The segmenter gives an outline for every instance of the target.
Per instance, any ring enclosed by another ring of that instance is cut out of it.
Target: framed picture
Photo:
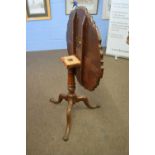
[[[97,14],[98,6],[98,0],[77,0],[78,4],[78,6],[83,6],[87,8],[89,13],[92,14]],[[73,5],[73,1],[75,0],[66,0],[66,14],[70,14],[73,9],[74,9]]]
[[[27,20],[46,20],[51,18],[50,11],[50,0],[26,0],[26,4],[27,16]]]
[[[111,0],[104,0],[103,3],[103,7],[102,18],[105,19],[109,19],[110,17],[111,4]]]

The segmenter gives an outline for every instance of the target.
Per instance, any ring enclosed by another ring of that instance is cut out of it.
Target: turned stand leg
[[[95,105],[95,106],[90,105],[90,104],[87,97],[83,96],[78,96],[80,97],[76,97],[76,102],[78,102],[83,101],[86,106],[91,109],[95,109],[101,107],[99,105]]]
[[[53,98],[50,99],[50,102],[53,102],[54,104],[58,104],[62,102],[63,99],[67,101],[68,100],[68,96],[64,94],[60,94],[58,98],[58,100],[56,100]]]
[[[65,142],[66,141],[69,139],[69,136],[71,128],[71,122],[72,124],[71,119],[71,112],[73,104],[73,100],[71,99],[69,99],[68,103],[67,112],[66,110],[66,115],[67,123],[65,133],[63,138]]]

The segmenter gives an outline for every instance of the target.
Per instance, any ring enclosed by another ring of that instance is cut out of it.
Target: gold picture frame
[[[96,15],[98,12],[98,6],[99,0],[77,0],[78,4],[78,6],[83,6],[87,8],[89,13],[92,15]],[[69,15],[74,8],[73,7],[73,0],[67,0],[65,1],[66,5],[65,3],[66,7],[66,11],[65,11],[67,16],[68,15]]]
[[[51,19],[50,3],[50,0],[26,0],[26,9],[27,13],[26,17],[27,21],[36,20],[47,20]]]

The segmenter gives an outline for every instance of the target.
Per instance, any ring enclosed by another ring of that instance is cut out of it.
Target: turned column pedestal
[[[75,56],[73,55],[69,56],[63,57],[61,59],[64,64],[67,68],[68,72],[68,83],[67,81],[68,89],[68,94],[59,94],[58,100],[53,100],[55,99],[51,98],[50,101],[56,104],[61,103],[61,102],[63,99],[67,101],[68,103],[67,109],[66,112],[66,117],[67,123],[65,133],[63,139],[65,141],[67,141],[69,138],[69,136],[71,128],[71,123],[72,125],[71,118],[71,111],[74,104],[78,102],[83,101],[83,102],[88,108],[93,109],[101,107],[99,106],[93,106],[89,104],[87,97],[83,96],[77,96],[75,93],[75,76],[74,78],[75,72],[75,68],[80,66],[81,64],[80,60]]]

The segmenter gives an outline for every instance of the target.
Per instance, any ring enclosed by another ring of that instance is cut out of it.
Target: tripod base
[[[91,109],[95,109],[101,107],[98,105],[94,106],[90,105],[90,104],[87,97],[83,96],[77,96],[74,94],[70,94],[66,95],[64,94],[60,94],[58,98],[58,100],[54,100],[52,97],[50,100],[50,102],[54,102],[52,103],[57,104],[61,103],[61,102],[63,99],[67,101],[68,101],[68,105],[67,109],[66,114],[67,123],[65,133],[63,139],[65,141],[67,141],[69,138],[69,136],[71,128],[71,114],[72,106],[76,103],[82,101],[83,101],[83,102],[87,107]]]
[[[50,101],[56,104],[60,104],[63,99],[67,101],[68,102],[68,106],[66,111],[66,115],[67,123],[65,133],[63,139],[65,141],[67,141],[69,138],[69,136],[71,128],[71,114],[72,106],[76,103],[82,101],[83,101],[86,106],[91,109],[99,108],[99,106],[94,106],[90,105],[88,100],[87,97],[83,96],[77,96],[75,93],[75,77],[74,79],[75,72],[75,68],[79,67],[81,64],[80,60],[75,56],[73,55],[69,55],[71,56],[66,56],[61,58],[62,62],[64,63],[67,68],[68,72],[68,83],[67,81],[68,89],[68,93],[67,95],[63,94],[60,94],[57,101],[52,98],[51,97]]]

